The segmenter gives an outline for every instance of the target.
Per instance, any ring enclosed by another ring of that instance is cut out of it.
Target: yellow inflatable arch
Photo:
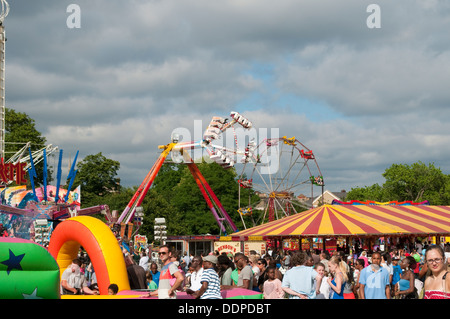
[[[53,232],[50,240],[49,249],[50,254],[55,258],[60,268],[61,275],[77,256],[80,246],[85,249],[92,263],[96,273],[99,290],[101,295],[108,295],[108,286],[113,283],[118,285],[119,291],[130,290],[124,257],[117,240],[112,232],[106,224],[100,220],[96,218],[88,216],[77,216],[66,220],[59,224]]]

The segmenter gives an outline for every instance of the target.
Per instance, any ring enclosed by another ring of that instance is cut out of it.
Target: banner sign
[[[220,254],[223,252],[227,253],[232,253],[233,255],[238,252],[241,252],[241,247],[240,249],[241,244],[239,241],[235,241],[223,242],[218,241],[214,242],[214,250],[217,250],[219,253]]]
[[[26,163],[19,163],[15,164],[11,163],[3,163],[3,159],[1,159],[0,166],[0,180],[4,183],[6,184],[12,181],[15,181],[17,185],[26,184],[27,180],[25,178],[26,173],[25,170]]]
[[[9,187],[0,190],[0,192],[2,199],[2,203],[9,206],[16,207],[23,209],[25,208],[29,200],[34,200],[33,193],[32,191],[26,189],[26,184],[21,186]],[[59,188],[58,201],[59,203],[64,202],[65,197],[69,198],[66,203],[70,205],[74,205],[81,206],[81,188],[79,185],[74,191],[70,191],[67,197],[67,190]],[[56,187],[51,185],[46,186],[47,194],[47,201],[51,202],[55,202]],[[36,195],[39,202],[42,202],[44,199],[44,192],[43,187],[35,188]]]

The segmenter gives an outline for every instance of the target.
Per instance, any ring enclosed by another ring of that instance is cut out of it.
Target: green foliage
[[[87,192],[82,190],[81,200],[82,208],[85,208],[102,205],[108,205],[111,213],[115,210],[118,212],[118,217],[120,215],[132,197],[136,189],[134,188],[127,188],[123,187],[120,192],[108,193],[102,196],[97,195],[93,193]],[[95,217],[99,218],[105,221],[107,220],[100,214],[96,214]]]
[[[34,119],[30,118],[26,113],[18,112],[12,109],[5,108],[5,161],[19,151],[27,142],[31,142],[30,148],[32,152],[36,151],[43,148],[47,142],[46,140],[36,128]],[[40,182],[42,185],[43,175],[43,161],[35,166],[37,174],[37,178],[35,181],[37,187]],[[49,171],[48,179],[49,183],[51,179],[51,174]],[[51,171],[50,167],[47,168]],[[30,184],[29,180],[27,184]]]
[[[150,240],[153,236],[154,218],[164,217],[167,222],[167,230],[169,235],[186,235],[219,234],[220,229],[212,213],[187,165],[167,163],[162,166],[141,205],[144,211],[143,223],[138,233],[146,235]],[[105,192],[105,188],[101,188],[98,182],[99,170],[110,172],[107,176],[107,181],[114,181],[117,165],[112,161],[105,159],[100,153],[96,155],[89,155],[78,165],[79,171],[74,185],[82,184],[82,207],[89,207],[104,204],[108,205],[111,211],[118,210],[119,217],[136,191],[137,187],[120,189],[114,192]],[[236,173],[234,169],[223,169],[219,164],[202,162],[196,165],[225,209],[239,229],[243,229],[237,209],[239,186],[236,179]]]
[[[378,184],[375,184],[371,186],[352,188],[350,192],[347,193],[346,200],[348,201],[352,200],[369,201],[367,200],[382,202],[387,201],[387,195],[384,188]]]
[[[35,151],[44,147],[46,143],[46,138],[42,136],[40,132],[36,128],[34,119],[30,118],[26,113],[18,112],[12,109],[6,108],[5,111],[5,152],[11,155],[21,149],[27,142],[31,142],[30,150]],[[8,144],[10,143],[21,143],[19,144]]]
[[[386,170],[383,176],[386,180],[384,187],[389,194],[396,197],[397,200],[405,201],[403,200],[419,201],[427,199],[423,197],[439,191],[445,182],[445,176],[440,169],[435,168],[434,164],[429,164],[427,167],[422,161],[411,165],[403,164],[394,164]]]
[[[154,182],[154,192],[152,199],[158,199],[157,194],[166,199],[170,199],[170,202],[163,202],[159,198],[159,204],[164,204],[163,207],[170,207],[171,211],[171,215],[165,218],[171,221],[174,217],[181,222],[177,223],[168,222],[168,232],[173,235],[192,234],[219,234],[220,230],[216,221],[187,165],[164,164]],[[225,210],[236,225],[240,222],[237,214],[238,188],[238,184],[236,180],[236,173],[234,169],[225,170],[219,164],[202,162],[197,164],[198,168],[223,206]],[[152,212],[155,212],[158,207],[152,207]],[[161,216],[154,217],[165,217],[160,209]]]
[[[165,218],[167,222],[168,232],[171,235],[179,235],[183,234],[183,216],[172,204],[170,198],[158,193],[155,189],[151,188],[148,193],[142,204],[144,211],[143,225],[141,227],[139,233],[144,234],[149,238],[153,237],[154,230],[153,227],[155,218]]]
[[[418,202],[427,200],[433,205],[449,205],[450,201],[450,176],[443,173],[431,163],[426,165],[420,161],[411,165],[405,164],[394,164],[390,167],[386,169],[382,175],[385,179],[385,183],[381,186],[377,184],[371,186],[352,188],[347,196],[347,200],[359,200],[364,201],[371,200],[383,202],[390,201],[409,201]]]
[[[116,177],[120,166],[120,162],[106,158],[101,152],[95,155],[87,155],[82,161],[77,164],[77,174],[73,183],[74,187],[81,185],[82,193],[82,197],[88,193],[94,194],[98,196],[103,196],[111,192],[117,191],[121,181]]]

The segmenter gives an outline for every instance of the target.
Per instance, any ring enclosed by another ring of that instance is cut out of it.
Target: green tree
[[[151,188],[149,191],[142,204],[144,211],[143,225],[138,233],[147,235],[147,238],[153,238],[154,230],[154,222],[155,218],[165,218],[167,222],[167,230],[169,235],[186,235],[185,228],[186,221],[183,214],[174,207],[171,202],[171,198],[157,192],[155,189]]]
[[[17,112],[14,110],[9,108],[5,108],[5,161],[15,154],[29,142],[31,151],[33,152],[43,148],[47,143],[46,139],[36,128],[34,119],[33,119],[25,113],[21,112]],[[35,165],[37,177],[34,182],[36,186],[43,181],[43,161]],[[48,182],[51,182],[51,167],[48,165]],[[25,155],[29,154],[27,149]],[[27,184],[31,184],[29,180]]]
[[[73,185],[74,188],[81,184],[82,199],[92,197],[93,195],[103,197],[109,193],[118,191],[120,188],[120,180],[117,176],[117,173],[120,167],[120,163],[111,159],[106,158],[101,152],[97,154],[86,156],[82,161],[77,163],[77,173]]]
[[[164,164],[156,177],[149,196],[145,198],[153,202],[143,209],[145,214],[151,216],[153,224],[154,217],[166,217],[168,228],[168,234],[175,235],[189,234],[194,235],[210,233],[211,234],[219,234],[220,230],[216,221],[187,165],[181,164]],[[232,219],[235,224],[239,227],[240,220],[237,212],[238,192],[238,184],[236,180],[236,173],[234,169],[223,169],[219,164],[202,162],[196,165],[223,206],[225,210]]]
[[[383,202],[390,201],[409,201],[418,202],[427,200],[434,205],[448,205],[450,202],[450,176],[443,173],[440,168],[436,168],[433,163],[426,165],[420,161],[411,165],[405,164],[394,164],[390,167],[386,169],[382,176],[386,179],[382,186],[375,184],[371,186],[352,188],[347,195],[347,200],[358,200],[365,201],[370,200]]]
[[[445,184],[446,178],[440,169],[435,167],[432,162],[428,166],[419,161],[418,163],[413,163],[412,165],[404,164],[394,164],[383,173],[383,176],[386,180],[383,186],[391,198],[396,198],[393,200],[404,201],[410,200],[415,202],[427,199],[426,197],[430,196],[434,193],[439,193]]]
[[[46,138],[42,136],[41,132],[38,131],[35,126],[35,120],[28,116],[26,113],[18,112],[12,109],[6,108],[5,113],[5,152],[11,156],[22,148],[27,142],[31,142],[30,150],[35,151],[44,147],[46,143]]]
[[[373,186],[359,187],[353,188],[348,192],[346,197],[346,201],[356,200],[363,201],[374,201],[383,202],[388,200],[387,197],[388,197],[384,188],[378,184],[371,185]]]
[[[168,163],[164,163],[161,167],[156,177],[153,182],[152,187],[159,192],[167,194],[172,192],[179,182],[186,166],[182,164]]]

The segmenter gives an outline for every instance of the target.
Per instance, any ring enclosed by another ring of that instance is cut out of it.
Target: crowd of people
[[[365,250],[358,253],[346,254],[344,250],[325,251],[311,250],[281,251],[270,251],[262,256],[252,250],[248,256],[241,252],[230,254],[214,252],[204,255],[182,255],[166,246],[161,246],[158,251],[159,263],[152,260],[144,248],[131,253],[123,249],[131,289],[145,290],[149,293],[143,297],[154,296],[161,298],[175,298],[178,292],[183,291],[198,299],[222,299],[221,291],[234,288],[243,288],[262,293],[265,299],[450,299],[450,275],[447,275],[450,269],[450,243],[438,245],[417,245],[412,249],[396,248],[383,252],[378,250],[369,253]],[[78,293],[93,294],[99,293],[95,285],[95,271],[89,262],[81,263],[82,255],[63,274],[61,282],[61,293]],[[75,280],[70,277],[77,273],[84,273],[84,279]],[[111,294],[117,291],[117,287],[112,287]],[[71,285],[78,284],[77,289],[71,289]]]
[[[174,299],[176,290],[185,291],[198,298],[220,298],[220,291],[225,289],[242,288],[262,292],[265,299],[387,299],[435,299],[450,298],[450,279],[447,275],[450,259],[450,244],[445,245],[419,245],[413,249],[393,249],[388,252],[375,251],[369,255],[366,250],[358,254],[346,255],[343,250],[331,252],[305,251],[270,252],[262,256],[253,250],[248,257],[240,252],[233,255],[215,252],[204,256],[185,256],[181,258],[178,254],[170,252],[167,246],[163,248],[171,258],[167,258],[167,264],[173,263],[184,278],[170,293]],[[212,284],[215,288],[215,294],[210,293],[207,288]],[[213,269],[217,275],[212,281]],[[149,295],[158,295],[157,289]],[[203,273],[208,271],[208,275],[204,277]],[[171,273],[177,273],[174,267]]]

